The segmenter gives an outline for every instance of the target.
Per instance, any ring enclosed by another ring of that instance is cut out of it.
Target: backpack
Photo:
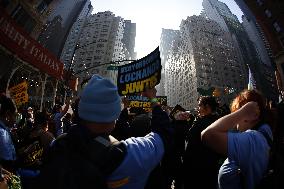
[[[256,189],[283,189],[284,187],[284,137],[283,126],[284,122],[283,118],[284,112],[284,106],[283,102],[279,104],[278,104],[277,108],[278,116],[278,123],[275,134],[273,141],[271,141],[270,137],[265,133],[261,132],[266,139],[271,148],[268,170],[258,185],[257,185]]]
[[[121,163],[125,156],[126,151],[124,145],[121,143],[112,144],[102,136],[92,137],[85,128],[77,126],[73,126],[69,133],[61,135],[54,143],[48,153],[40,174],[35,184],[36,188],[46,189],[50,188],[57,189],[69,189],[88,188],[91,186],[96,189],[107,189],[106,177],[112,173]]]

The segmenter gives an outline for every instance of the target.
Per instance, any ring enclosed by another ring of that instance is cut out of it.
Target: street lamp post
[[[119,63],[129,61],[137,61],[135,60],[118,60],[116,61],[112,61],[108,63],[100,64],[92,66],[83,70],[77,71],[79,72],[73,73],[76,75],[89,70],[90,69],[97,67],[103,66],[106,65],[110,65],[115,63]],[[90,77],[86,79],[84,79],[81,83],[81,89],[82,87],[86,82],[87,84],[87,82],[90,78]]]
[[[108,63],[105,63],[92,66],[87,68],[83,70],[81,70],[75,73],[76,76],[78,74],[86,71],[93,68],[102,66],[107,65],[113,64],[120,63],[128,61],[137,61],[135,60],[118,60],[116,61],[112,61]]]

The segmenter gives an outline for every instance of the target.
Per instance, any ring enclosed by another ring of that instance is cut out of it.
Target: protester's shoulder
[[[129,138],[121,142],[125,145],[127,152],[127,154],[131,156],[138,156],[143,159],[144,158],[149,156],[153,156],[154,157],[159,158],[163,155],[164,151],[164,146],[163,142],[161,138],[157,133],[152,132],[150,133],[144,137],[133,137]]]
[[[126,146],[130,145],[135,146],[144,145],[146,143],[150,143],[157,144],[157,145],[161,143],[162,143],[162,141],[161,137],[156,133],[152,132],[147,135],[143,137],[132,137],[127,139],[123,141],[122,141]]]
[[[160,162],[164,153],[164,148],[162,140],[158,134],[151,132],[153,133],[150,133],[144,137],[135,137],[129,138],[121,142],[125,145],[126,149],[126,155],[123,161],[113,174],[113,175],[117,175],[118,173],[125,172],[134,175],[144,174],[151,170],[156,166],[158,162]]]
[[[229,132],[228,135],[228,142],[229,146],[228,147],[229,153],[237,152],[238,153],[247,154],[259,152],[261,150],[265,150],[266,139],[265,139],[261,133],[256,130],[248,130],[244,132]],[[268,125],[264,125],[260,127],[268,132],[272,132],[271,131]]]

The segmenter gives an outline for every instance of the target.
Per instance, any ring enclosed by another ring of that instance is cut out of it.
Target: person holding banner
[[[118,119],[121,111],[121,99],[118,94],[117,87],[109,80],[97,75],[93,75],[83,90],[80,99],[78,106],[78,113],[80,120],[78,126],[73,126],[67,134],[60,137],[53,142],[51,149],[51,153],[45,166],[41,173],[41,184],[40,188],[62,188],[83,188],[93,184],[98,188],[104,188],[99,186],[98,182],[107,184],[108,188],[131,189],[143,189],[150,173],[158,164],[161,160],[165,152],[168,151],[171,140],[169,128],[170,122],[168,115],[162,110],[160,106],[153,104],[151,124],[152,132],[143,137],[132,137],[119,142],[109,134],[114,130],[116,120]],[[102,182],[93,178],[97,175],[91,174],[99,172],[99,176],[103,177]],[[109,154],[115,149],[116,154]],[[57,161],[64,157],[65,161]],[[78,165],[78,157],[80,161]],[[64,167],[68,167],[67,171]]]

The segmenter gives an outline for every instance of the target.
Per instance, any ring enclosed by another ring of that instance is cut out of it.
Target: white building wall
[[[180,37],[172,44],[172,51],[166,63],[166,77],[168,80],[166,83],[166,94],[168,97],[169,105],[172,106],[179,104],[188,109],[193,109],[197,107],[197,101],[199,94],[197,88],[207,89],[213,87],[223,90],[227,87],[233,88],[237,92],[241,91],[246,84],[245,69],[239,65],[234,48],[233,43],[224,30],[220,27],[218,23],[200,16],[192,16],[182,21],[180,28]],[[232,97],[224,95],[219,99],[227,104]]]
[[[107,11],[105,12],[100,12],[89,17],[87,22],[84,27],[81,35],[79,41],[79,46],[83,47],[76,50],[75,54],[74,63],[74,68],[75,72],[82,72],[78,74],[81,81],[89,77],[94,74],[98,74],[104,77],[111,79],[116,84],[117,71],[111,70],[107,70],[108,65],[106,65],[95,67],[94,66],[111,63],[113,61],[124,60],[126,56],[122,40],[124,33],[124,19],[120,17],[116,17],[111,11]],[[85,69],[89,69],[85,71]]]
[[[161,62],[162,68],[161,79],[160,84],[156,86],[157,91],[157,95],[161,96],[165,96],[165,80],[167,79],[165,76],[165,67],[166,61],[168,57],[171,47],[172,43],[179,34],[179,30],[166,29],[162,28],[162,34],[161,32],[159,51],[160,49]]]

